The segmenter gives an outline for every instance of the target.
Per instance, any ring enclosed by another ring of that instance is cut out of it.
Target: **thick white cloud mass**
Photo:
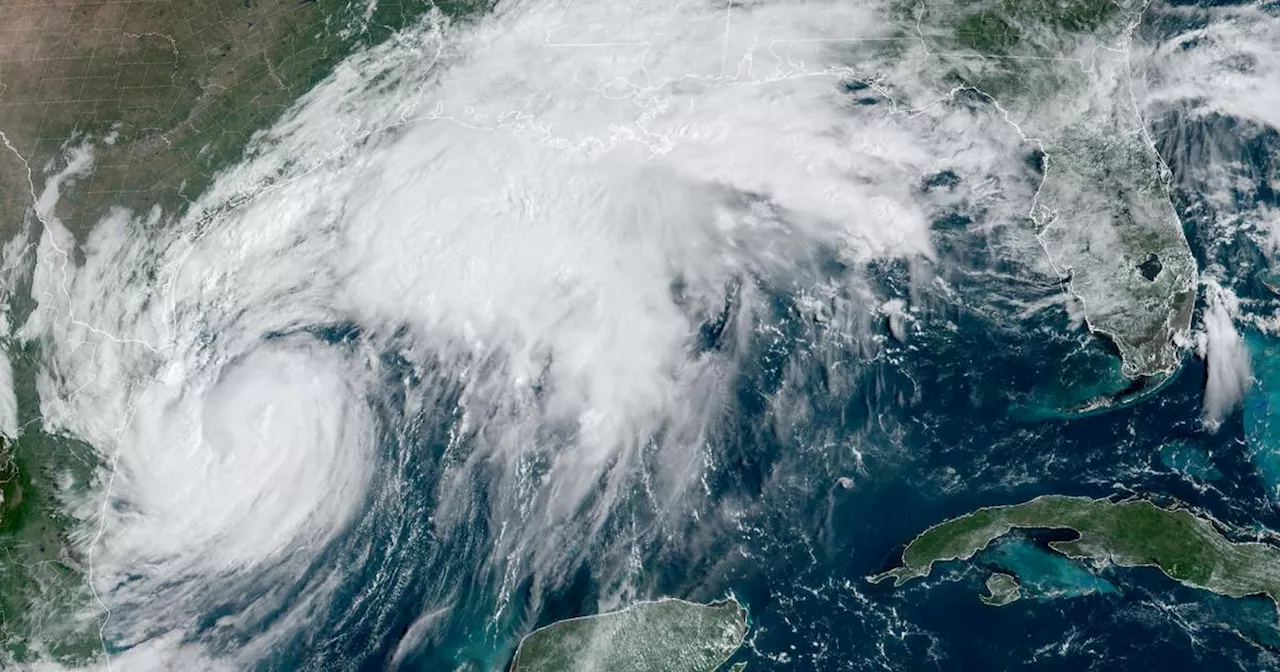
[[[1269,129],[1280,128],[1280,90],[1274,83],[1280,80],[1280,53],[1273,46],[1280,42],[1280,24],[1263,2],[1217,6],[1159,5],[1152,20],[1152,38],[1137,44],[1135,88],[1144,105],[1148,120],[1160,126],[1163,148],[1179,174],[1184,192],[1212,208],[1211,222],[1202,225],[1214,231],[1210,234],[1226,242],[1237,227],[1264,229],[1260,242],[1266,247],[1272,246],[1265,233],[1274,217],[1265,201],[1254,200],[1261,182],[1276,190],[1280,185],[1275,176],[1254,174],[1260,167],[1247,160],[1248,147]]]
[[[621,492],[640,481],[657,501],[674,501],[699,480],[702,445],[734,357],[696,351],[698,326],[733,299],[749,331],[756,298],[744,275],[813,284],[820,250],[830,250],[853,268],[877,256],[931,256],[926,213],[913,201],[914,184],[938,168],[940,139],[972,131],[971,122],[936,111],[909,117],[880,110],[855,114],[841,88],[859,44],[823,40],[878,37],[874,15],[842,5],[719,8],[699,3],[512,4],[477,26],[458,31],[434,21],[349,61],[256,143],[250,159],[224,174],[181,222],[163,223],[160,213],[115,212],[82,243],[83,265],[68,258],[74,240],[50,220],[39,247],[33,294],[39,305],[22,334],[47,342],[50,360],[40,382],[45,421],[102,449],[106,463],[83,537],[96,593],[111,615],[106,632],[142,666],[169,666],[177,652],[155,633],[181,632],[236,587],[287,585],[366,507],[395,506],[395,482],[371,490],[382,438],[398,433],[374,410],[388,373],[378,353],[395,351],[437,387],[402,387],[408,409],[428,406],[456,392],[459,445],[445,456],[432,520],[443,535],[482,517],[506,520],[492,550],[495,577],[547,575],[573,558],[571,537],[604,524]],[[297,606],[270,631],[286,633],[326,600],[342,570],[337,566],[291,590],[266,588],[218,625],[249,624],[289,600]],[[988,150],[963,142],[949,166],[986,164]],[[486,512],[467,493],[484,481],[492,495]],[[270,647],[271,633],[237,653],[251,658]]]
[[[1250,281],[1258,270],[1242,266],[1241,243],[1251,239],[1276,267],[1277,218],[1263,191],[1280,187],[1272,170],[1250,157],[1267,143],[1258,141],[1280,126],[1280,55],[1280,22],[1276,21],[1273,6],[1258,2],[1224,4],[1220,6],[1157,5],[1148,21],[1152,39],[1138,43],[1136,87],[1149,119],[1160,129],[1163,149],[1181,180],[1179,186],[1200,241],[1202,262],[1209,268],[1202,283],[1205,303],[1197,338],[1198,352],[1208,365],[1202,421],[1212,431],[1239,405],[1252,381],[1249,353],[1236,325],[1251,323],[1269,331],[1268,320],[1239,299],[1232,289]]]
[[[454,28],[434,19],[349,60],[296,106],[175,223],[161,213],[112,212],[79,247],[83,263],[68,253],[77,244],[51,215],[58,182],[42,198],[46,221],[31,291],[39,306],[20,333],[45,344],[48,360],[38,383],[46,424],[98,447],[104,462],[80,537],[98,599],[111,615],[103,631],[133,669],[207,667],[212,655],[239,670],[322,611],[348,568],[340,558],[313,572],[308,563],[378,511],[430,518],[431,534],[454,539],[479,520],[494,525],[475,579],[499,584],[503,600],[521,582],[539,583],[573,563],[578,541],[607,523],[623,496],[638,487],[657,509],[672,509],[701,488],[704,442],[719,416],[738,352],[696,347],[703,324],[732,305],[736,316],[723,336],[731,345],[746,339],[767,307],[753,279],[764,278],[809,300],[825,321],[856,341],[883,305],[896,338],[907,338],[903,306],[871,295],[858,275],[871,259],[935,257],[928,234],[933,205],[919,193],[923,177],[948,169],[965,179],[965,198],[999,216],[1025,217],[1035,189],[1017,157],[1031,146],[994,110],[949,101],[921,81],[915,62],[890,60],[879,51],[896,38],[874,11],[852,3],[736,4],[642,0],[635,2],[512,2],[473,26]],[[428,423],[422,416],[443,406],[451,413],[447,446],[425,459],[440,469],[433,494],[410,493],[404,456],[383,450]],[[1211,408],[1229,406],[1236,362],[1229,323],[1206,317],[1208,357],[1221,382]],[[884,105],[854,106],[846,88],[870,61],[899,71]],[[436,614],[468,587],[444,585],[423,613]],[[217,651],[181,637],[199,627]],[[843,262],[837,278],[819,268],[831,257]],[[435,508],[419,513],[408,501],[426,496]],[[263,623],[267,634],[227,642]],[[68,174],[89,169],[86,151]],[[417,637],[438,622],[423,616]]]
[[[12,439],[17,437],[19,433],[16,396],[14,391],[12,366],[7,352],[0,348],[0,436]]]
[[[1203,421],[1210,430],[1216,430],[1227,414],[1239,404],[1252,381],[1250,360],[1247,348],[1234,323],[1235,318],[1239,315],[1239,301],[1229,291],[1213,281],[1208,281],[1206,294],[1207,306],[1203,315],[1203,327],[1198,339],[1200,355],[1207,361],[1208,377],[1205,390]]]
[[[1280,127],[1280,90],[1274,84],[1280,77],[1280,54],[1274,46],[1280,42],[1280,25],[1275,21],[1274,12],[1260,3],[1227,4],[1217,7],[1181,6],[1159,6],[1158,13],[1179,19],[1188,28],[1171,39],[1140,45],[1138,59],[1147,66],[1142,73],[1146,81],[1139,80],[1141,97],[1150,107],[1194,103],[1198,115],[1221,114],[1275,128]]]

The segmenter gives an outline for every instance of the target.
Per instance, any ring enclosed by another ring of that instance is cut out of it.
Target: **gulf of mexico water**
[[[1236,525],[1280,529],[1280,519],[1239,411],[1213,434],[1199,424],[1204,364],[1189,355],[1179,376],[1137,404],[1084,416],[1026,410],[1070,408],[1077,379],[1087,387],[1114,370],[1114,356],[1053,307],[1021,321],[989,300],[999,291],[976,273],[971,287],[952,282],[947,293],[915,289],[917,330],[898,343],[881,324],[883,349],[869,360],[857,346],[824,339],[822,324],[804,320],[791,295],[756,279],[771,297],[775,330],[756,330],[730,406],[713,439],[705,507],[678,525],[656,519],[639,489],[597,538],[581,538],[579,560],[562,583],[534,599],[535,585],[498,585],[473,578],[490,551],[486,542],[517,521],[476,517],[468,534],[433,529],[431,493],[456,441],[448,371],[411,374],[408,365],[387,354],[388,390],[404,375],[420,375],[413,384],[438,386],[432,405],[408,414],[394,393],[380,402],[385,426],[399,428],[383,436],[386,469],[362,519],[325,561],[353,566],[343,608],[328,624],[278,652],[273,664],[282,670],[322,659],[360,660],[364,669],[499,669],[506,665],[522,632],[559,619],[596,612],[624,575],[638,598],[668,595],[707,601],[731,594],[747,605],[751,628],[746,645],[733,659],[758,670],[967,669],[1267,669],[1275,667],[1273,610],[1265,600],[1229,600],[1178,586],[1153,570],[1099,570],[1051,556],[1033,539],[970,563],[948,563],[930,578],[897,590],[864,579],[896,562],[905,543],[927,526],[982,506],[1020,502],[1046,492],[1097,497],[1136,494],[1178,499]],[[1017,571],[1032,596],[1002,608],[981,604],[986,567]],[[909,268],[882,268],[885,293],[909,286]],[[424,615],[421,604],[447,599],[454,608]],[[1054,284],[1030,282],[1021,291],[1049,294]],[[1196,460],[1168,459],[1170,444],[1175,444]],[[617,538],[629,536],[628,555],[619,556]],[[483,510],[484,488],[475,489],[475,510]],[[945,262],[976,268],[968,258]],[[701,347],[720,347],[711,337]]]
[[[904,545],[925,527],[982,506],[1013,503],[1048,493],[1101,497],[1134,494],[1182,501],[1242,530],[1279,530],[1280,449],[1271,411],[1280,400],[1280,368],[1270,336],[1248,333],[1256,381],[1243,405],[1212,433],[1200,423],[1206,366],[1189,352],[1177,376],[1145,385],[1122,378],[1114,350],[1079,325],[1057,279],[1038,273],[1032,260],[1007,256],[982,221],[957,213],[935,223],[939,260],[926,266],[885,262],[865,270],[877,298],[902,300],[913,310],[903,339],[885,323],[872,325],[873,343],[851,341],[802,306],[805,296],[764,276],[737,279],[763,299],[762,323],[743,343],[722,337],[740,318],[733,303],[707,320],[698,349],[743,348],[721,419],[709,438],[700,503],[673,517],[656,512],[641,482],[624,491],[617,513],[591,534],[569,539],[574,562],[557,581],[537,585],[477,571],[491,561],[492,541],[521,520],[493,516],[481,482],[449,505],[474,512],[463,529],[435,525],[435,496],[451,462],[465,456],[455,371],[414,366],[391,349],[382,356],[386,392],[372,402],[381,416],[380,465],[360,519],[313,564],[348,567],[331,616],[271,654],[267,668],[299,669],[328,660],[348,660],[360,669],[489,670],[505,668],[522,633],[558,619],[595,613],[621,589],[636,600],[667,595],[706,601],[733,594],[751,611],[747,644],[732,658],[754,670],[1116,669],[1279,669],[1274,606],[1264,599],[1229,599],[1179,586],[1152,569],[1101,569],[1052,557],[1034,535],[997,546],[971,563],[947,563],[928,579],[897,590],[864,579],[896,563]],[[1201,268],[1223,265],[1223,281],[1260,316],[1276,308],[1265,256],[1247,230],[1220,228],[1223,211],[1191,173],[1205,146],[1230,148],[1255,185],[1232,195],[1238,212],[1280,204],[1270,186],[1277,159],[1276,134],[1233,119],[1183,116],[1174,109],[1149,121],[1177,184],[1175,199]],[[992,568],[1014,571],[1030,590],[1027,598],[998,609],[978,601]],[[332,324],[309,334],[334,347],[356,347],[359,330]],[[1133,400],[1087,414],[1073,412],[1101,395]],[[833,278],[848,271],[832,253],[817,264]],[[410,402],[407,391],[425,390],[425,403]],[[1153,22],[1151,30],[1183,30]]]

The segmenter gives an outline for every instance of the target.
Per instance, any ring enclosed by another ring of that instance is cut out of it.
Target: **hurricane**
[[[629,545],[681,526],[673,511],[718,517],[699,483],[745,342],[765,307],[759,283],[807,293],[855,340],[871,297],[858,283],[858,265],[882,257],[928,258],[927,220],[904,184],[930,168],[932,136],[948,134],[939,120],[874,119],[875,133],[849,115],[837,85],[852,66],[803,59],[833,28],[785,7],[743,13],[727,33],[724,12],[658,5],[629,8],[528,5],[507,7],[484,24],[455,28],[438,16],[349,61],[252,146],[246,162],[225,173],[183,219],[160,230],[154,213],[113,212],[84,243],[83,265],[68,257],[71,244],[52,217],[39,243],[35,288],[41,304],[25,331],[50,337],[47,382],[58,409],[45,416],[104,450],[109,466],[87,498],[102,497],[101,510],[82,531],[108,646],[135,647],[167,632],[196,633],[214,656],[236,642],[233,661],[280,645],[346,590],[344,575],[374,576],[389,554],[420,553],[424,580],[457,553],[474,562],[475,577],[430,578],[424,596],[428,613],[497,589],[493,620],[522,617],[503,613],[502,602],[522,583],[536,596],[590,551],[625,554]],[[378,601],[406,588],[374,579],[356,598],[360,619],[378,619]],[[781,59],[775,43],[749,46],[752,31],[794,35]],[[607,549],[590,548],[602,528],[631,528]],[[606,16],[611,27],[594,36],[568,31]],[[846,13],[844,30],[874,24],[859,12]],[[513,57],[532,63],[523,76],[502,65]],[[629,578],[622,572],[611,589],[625,595]],[[633,40],[622,53],[597,46]]]
[[[436,8],[341,60],[179,210],[114,206],[81,237],[67,227],[59,202],[91,179],[115,136],[84,133],[67,140],[51,166],[27,165],[34,228],[5,247],[5,268],[26,272],[32,308],[12,325],[16,341],[39,347],[34,383],[43,430],[90,446],[90,468],[56,473],[60,505],[75,521],[69,543],[83,566],[85,599],[58,617],[92,633],[100,669],[505,669],[522,636],[583,599],[603,613],[683,587],[683,598],[742,598],[766,627],[751,668],[788,662],[766,640],[786,628],[766,614],[807,600],[732,583],[777,553],[814,595],[835,594],[864,627],[899,633],[888,651],[937,640],[938,623],[877,604],[865,582],[813,578],[826,544],[872,543],[875,520],[923,521],[882,503],[833,514],[844,498],[966,491],[987,476],[1025,493],[1034,473],[1074,473],[1051,448],[1080,439],[1058,423],[1100,407],[1133,414],[1163,389],[1197,388],[1176,405],[1186,432],[1230,442],[1254,381],[1247,330],[1267,322],[1224,266],[1207,264],[1240,234],[1264,250],[1277,221],[1251,205],[1183,236],[1181,201],[1142,201],[1170,176],[1226,209],[1238,146],[1166,141],[1160,130],[1228,117],[1275,129],[1276,23],[1262,6],[1212,9],[1224,18],[1208,26],[1162,33],[1158,22],[1128,25],[1111,46],[1082,45],[1051,70],[1072,87],[1072,105],[1008,102],[997,78],[947,79],[926,40],[925,13],[903,21],[901,3],[516,0],[464,20]],[[1126,142],[1106,151],[1136,158],[1102,177],[1133,191],[1124,212],[1162,230],[1154,276],[1142,281],[1125,232],[1076,235],[1073,224],[1116,206],[1090,190],[1104,169],[1082,164],[1094,132],[1072,131],[1110,118]],[[1037,346],[1059,383],[1030,382],[991,363],[947,364],[947,357],[1028,357]],[[0,357],[0,434],[20,435],[9,359]],[[956,447],[986,442],[974,461],[898,480]],[[1107,494],[1099,457],[1085,457],[1087,495]],[[1177,367],[1207,366],[1203,386]],[[1033,462],[999,468],[1000,455]]]

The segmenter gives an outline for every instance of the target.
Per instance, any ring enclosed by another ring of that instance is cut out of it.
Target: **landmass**
[[[0,12],[0,241],[40,231],[30,206],[67,148],[87,142],[93,146],[94,167],[58,200],[56,215],[81,240],[112,206],[157,213],[157,220],[178,215],[222,169],[241,159],[255,133],[270,126],[284,110],[354,50],[382,41],[434,8],[453,19],[483,12],[491,1],[212,0],[201,3],[72,1],[56,3],[6,3]],[[1146,135],[1129,84],[1127,46],[1144,4],[1136,0],[911,0],[894,4],[905,41],[918,46],[909,59],[913,82],[926,71],[933,89],[988,107],[1021,134],[1044,178],[1028,218],[1058,274],[1083,303],[1091,330],[1113,340],[1131,377],[1160,375],[1176,367],[1179,353],[1172,341],[1188,330],[1195,297],[1195,265],[1166,191],[1167,172]],[[70,663],[93,657],[100,646],[96,624],[63,617],[90,603],[77,553],[67,539],[78,522],[60,513],[60,499],[89,481],[95,458],[89,447],[42,430],[35,387],[39,344],[9,344],[22,432],[0,445],[4,502],[0,506],[0,663],[23,663],[43,657]],[[20,324],[25,313],[23,282],[0,277],[0,298],[12,305],[12,324]],[[53,632],[49,623],[68,623],[68,632]]]
[[[1180,341],[1189,331],[1196,293],[1196,264],[1169,195],[1169,172],[1149,137],[1135,99],[1129,64],[1129,45],[1149,0],[902,0],[894,8],[904,36],[916,36],[920,46],[899,58],[926,73],[926,81],[955,104],[990,109],[990,115],[1010,125],[1029,149],[1028,162],[1042,177],[1028,220],[1063,286],[1081,302],[1090,331],[1113,342],[1123,362],[1123,373],[1131,379],[1154,378],[1151,385],[1115,391],[1125,397],[1140,395],[1168,378],[1180,362]]]
[[[1021,596],[1042,599],[1072,598],[1095,594],[1112,594],[1117,592],[1115,586],[1083,563],[1074,561],[1050,549],[1031,535],[1011,535],[995,542],[981,554],[981,562],[983,566],[1016,578]]]
[[[521,641],[511,666],[511,672],[588,672],[598,670],[625,670],[629,672],[710,672],[724,664],[743,642],[747,629],[747,611],[732,597],[727,600],[705,604],[669,599],[641,603],[620,611],[560,621],[534,631]]]
[[[1021,587],[1016,578],[1011,575],[997,572],[988,577],[985,583],[988,594],[980,597],[982,602],[990,606],[1003,606],[1021,599]]]
[[[325,77],[340,60],[363,46],[381,42],[437,5],[446,15],[466,16],[486,0],[433,3],[422,0],[381,0],[375,3],[344,0],[215,0],[200,2],[71,0],[67,2],[0,3],[0,151],[0,239],[8,240],[28,223],[24,214],[32,204],[32,187],[40,194],[46,165],[58,162],[66,146],[92,142],[95,158],[92,172],[59,201],[57,215],[74,233],[88,231],[111,206],[142,212],[158,207],[167,217],[180,211],[202,192],[219,170],[239,159],[254,133],[271,125],[299,96]]]
[[[1125,567],[1154,566],[1167,576],[1187,586],[1233,597],[1265,595],[1280,607],[1280,548],[1263,542],[1234,542],[1226,538],[1212,522],[1182,508],[1165,508],[1141,499],[1114,502],[1109,500],[1055,495],[1045,495],[1021,504],[983,508],[931,527],[911,541],[903,551],[901,566],[867,578],[874,584],[892,578],[895,587],[930,574],[935,563],[972,558],[994,541],[1017,529],[1051,529],[1072,531],[1076,539],[1050,542],[1048,548],[1069,558],[1103,562]]]
[[[68,150],[89,147],[93,165],[64,187],[53,214],[80,242],[113,207],[151,215],[149,227],[181,215],[220,172],[251,151],[252,140],[351,53],[382,41],[433,11],[459,21],[490,8],[490,0],[377,0],[210,0],[203,2],[70,0],[63,2],[0,2],[0,242],[30,243],[41,235],[42,224],[32,206],[49,178],[63,170]],[[102,655],[99,615],[85,580],[83,551],[70,540],[83,522],[69,514],[67,505],[87,488],[100,458],[91,447],[46,429],[39,414],[40,343],[16,341],[0,333],[0,355],[11,359],[18,427],[0,445],[0,668],[23,667],[42,660],[77,666]],[[22,324],[33,305],[23,263],[0,269],[0,325]]]
[[[66,502],[84,491],[92,479],[97,454],[89,445],[45,432],[38,418],[36,345],[14,346],[8,354],[13,364],[19,426],[25,427],[19,438],[0,437],[0,594],[0,669],[18,668],[36,660],[51,660],[72,666],[94,658],[102,649],[92,599],[84,574],[86,563],[70,541],[80,521],[68,512]]]

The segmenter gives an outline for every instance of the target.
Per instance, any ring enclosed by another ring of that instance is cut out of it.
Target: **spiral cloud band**
[[[1011,158],[1028,147],[1006,120],[938,97],[908,59],[891,65],[902,76],[873,82],[888,104],[851,104],[849,90],[891,36],[876,11],[838,3],[724,4],[643,2],[511,3],[472,25],[452,26],[437,15],[348,60],[290,110],[176,222],[166,213],[116,211],[76,242],[53,215],[59,192],[92,170],[92,144],[75,149],[40,201],[43,224],[31,294],[39,305],[20,333],[46,348],[38,389],[46,424],[95,446],[103,464],[74,507],[107,649],[132,669],[251,665],[286,647],[363,651],[354,633],[409,595],[420,615],[391,656],[443,637],[441,611],[475,609],[485,630],[523,618],[506,607],[517,590],[534,603],[572,567],[600,529],[626,529],[607,551],[624,557],[643,536],[665,534],[690,516],[732,517],[699,501],[708,454],[746,344],[772,310],[760,286],[779,288],[853,342],[866,344],[868,316],[892,304],[896,337],[907,341],[904,303],[887,304],[863,283],[861,266],[879,259],[933,260],[928,225],[936,207],[917,188],[923,177],[944,170],[983,177],[969,198],[1009,217],[1023,215],[1036,187]],[[358,605],[339,632],[307,632],[337,594]],[[387,559],[410,555],[421,569],[396,574]],[[621,596],[628,590],[624,573],[598,579]],[[446,557],[463,558],[474,576],[451,575]]]

